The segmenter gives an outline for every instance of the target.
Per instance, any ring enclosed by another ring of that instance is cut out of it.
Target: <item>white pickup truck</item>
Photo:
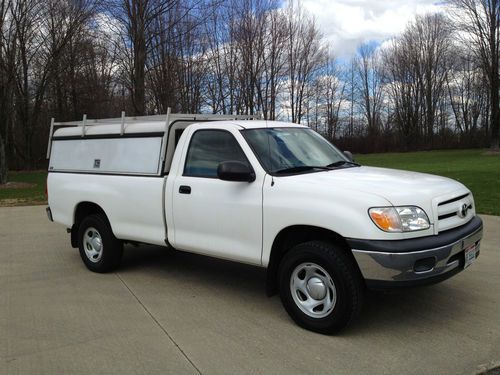
[[[168,115],[52,123],[48,151],[49,162],[47,212],[49,219],[65,226],[71,234],[71,245],[79,249],[82,260],[92,272],[110,272],[119,265],[125,243],[148,243],[259,266],[267,268],[267,291],[270,296],[278,291],[288,314],[302,327],[322,333],[333,333],[344,327],[360,313],[365,288],[391,288],[433,283],[451,277],[471,264],[478,255],[483,223],[476,213],[472,193],[460,182],[433,175],[362,166],[308,127],[290,123],[256,120],[241,116]]]

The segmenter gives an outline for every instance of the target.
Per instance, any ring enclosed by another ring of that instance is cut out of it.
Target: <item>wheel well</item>
[[[71,228],[71,244],[74,248],[78,247],[78,231],[80,224],[84,218],[90,215],[95,214],[102,214],[107,217],[103,209],[98,205],[92,202],[80,202],[77,206],[75,210],[73,224]]]
[[[357,268],[357,264],[351,251],[345,239],[334,231],[319,227],[303,225],[294,225],[281,230],[274,240],[271,251],[267,272],[267,280],[266,287],[268,296],[276,294],[278,287],[277,276],[280,262],[283,257],[290,249],[299,244],[313,240],[320,240],[330,242],[340,246],[350,256]]]

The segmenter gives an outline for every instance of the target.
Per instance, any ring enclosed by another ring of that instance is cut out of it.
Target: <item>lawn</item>
[[[28,171],[24,172],[9,172],[8,177],[9,183],[5,186],[0,186],[0,206],[13,205],[23,205],[42,204],[46,203],[45,189],[47,173],[46,171]]]
[[[396,153],[355,155],[356,160],[364,165],[402,169],[435,174],[449,177],[464,183],[474,194],[478,213],[500,216],[500,154],[493,155],[484,150],[453,150],[451,151],[436,151],[405,153]],[[8,177],[9,181],[30,184],[30,186],[17,186],[13,188],[0,187],[0,205],[27,204],[41,204],[45,202],[45,182],[47,173],[43,170],[33,172],[11,172]]]
[[[364,165],[408,170],[428,173],[450,177],[463,183],[473,192],[476,204],[477,213],[488,214],[500,216],[500,154],[492,154],[484,150],[448,150],[446,151],[430,151],[422,152],[355,155],[356,161]]]

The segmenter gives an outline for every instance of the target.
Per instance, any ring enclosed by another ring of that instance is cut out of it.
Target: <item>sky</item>
[[[367,42],[380,43],[400,33],[416,14],[422,14],[442,11],[444,5],[442,1],[430,0],[302,0],[301,4],[308,12],[314,16],[321,31],[328,40],[332,42],[335,55],[341,59],[349,57],[355,52],[360,43]]]

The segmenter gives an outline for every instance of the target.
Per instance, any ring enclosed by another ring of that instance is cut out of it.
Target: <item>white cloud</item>
[[[360,43],[375,40],[381,42],[403,31],[405,27],[415,14],[422,14],[432,12],[438,12],[443,10],[443,5],[435,0],[304,0],[299,1],[305,9],[316,18],[318,26],[324,35],[333,45],[334,53],[339,57],[347,57],[354,52]]]

